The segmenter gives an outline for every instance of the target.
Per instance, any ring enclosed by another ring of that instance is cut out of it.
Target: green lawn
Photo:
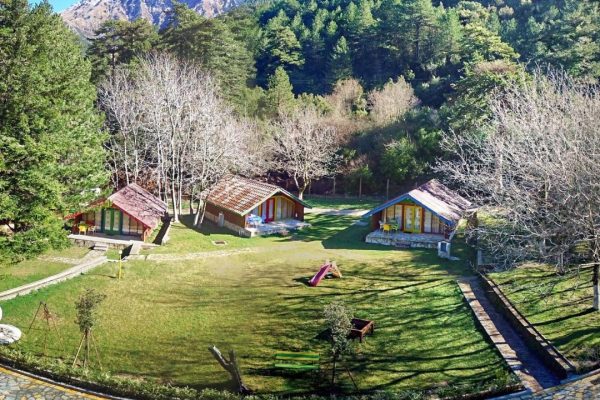
[[[534,264],[528,265],[505,272],[491,274],[492,278],[500,285],[507,296],[515,305],[561,352],[584,368],[592,363],[588,354],[590,349],[595,347],[600,361],[600,312],[594,311],[592,307],[592,300],[591,269],[584,270],[579,274],[574,273],[567,276],[559,276],[553,267]]]
[[[306,196],[305,201],[311,206],[317,208],[349,209],[371,209],[378,205],[383,203],[385,200],[381,198],[364,197],[360,199],[353,197],[336,197],[314,196]]]
[[[61,261],[62,258],[69,259],[80,259],[89,251],[87,249],[74,246],[63,250],[50,251],[38,258],[24,261],[17,263],[4,264],[0,263],[0,291],[11,289],[16,287],[42,279],[60,272],[73,266],[73,264]]]
[[[7,322],[23,327],[28,325],[40,301],[45,301],[56,315],[62,341],[54,340],[50,350],[52,357],[73,357],[80,336],[74,321],[74,301],[84,288],[94,287],[108,295],[99,312],[99,323],[94,334],[99,345],[102,363],[114,373],[136,379],[146,378],[165,383],[184,384],[199,388],[227,388],[228,377],[206,349],[213,343],[224,351],[234,347],[240,360],[243,374],[250,387],[261,392],[280,393],[316,392],[327,386],[328,361],[322,310],[325,304],[337,299],[353,307],[356,316],[375,320],[376,334],[361,345],[356,344],[355,353],[346,363],[356,379],[360,390],[401,390],[489,381],[507,375],[504,363],[478,330],[455,282],[457,276],[470,273],[464,262],[441,261],[431,250],[402,251],[361,242],[369,227],[353,225],[354,219],[314,215],[309,220],[314,226],[295,236],[243,239],[220,232],[199,232],[181,227],[172,232],[172,241],[160,251],[167,253],[192,253],[213,249],[210,239],[223,238],[229,242],[225,249],[248,247],[249,251],[232,255],[203,256],[193,260],[172,260],[168,262],[135,261],[126,263],[124,280],[115,281],[116,263],[106,264],[81,277],[2,304]],[[324,355],[323,374],[282,374],[271,371],[274,354],[279,351],[314,351]],[[324,280],[316,289],[305,284],[325,259],[336,260],[344,275],[343,279]],[[21,341],[20,347],[35,354],[42,352],[44,331],[41,324]],[[343,390],[353,390],[346,374],[340,376]]]

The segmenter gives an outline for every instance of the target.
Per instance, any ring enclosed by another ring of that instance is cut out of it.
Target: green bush
[[[120,396],[149,400],[242,400],[242,396],[231,392],[208,389],[197,390],[192,388],[167,385],[152,382],[113,377],[110,373],[79,368],[74,368],[61,360],[40,358],[12,347],[0,347],[0,362],[32,373],[89,390]],[[522,389],[514,375],[505,373],[493,380],[483,383],[450,386],[423,391],[417,390],[406,390],[398,392],[380,391],[347,396],[325,395],[295,396],[284,397],[296,400],[394,400],[459,399],[464,400],[486,398],[492,394],[496,395],[508,393]],[[243,400],[278,400],[282,397],[266,394],[244,396]]]

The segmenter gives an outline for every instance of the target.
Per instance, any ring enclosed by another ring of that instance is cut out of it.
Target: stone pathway
[[[72,265],[80,264],[81,260],[82,259],[76,258],[71,258],[56,256],[41,256],[40,259],[45,261],[56,262]]]
[[[532,351],[528,347],[521,337],[517,334],[508,321],[498,312],[488,299],[482,286],[476,277],[463,278],[458,281],[459,287],[480,323],[513,372],[520,378],[524,386],[534,392],[538,392],[545,388],[556,386],[560,382],[553,372],[547,368],[540,358]]]
[[[96,399],[101,400],[107,398],[80,392],[76,390],[25,375],[0,367],[0,400],[65,400]]]
[[[257,251],[255,248],[241,248],[243,249],[238,249],[218,251],[212,251],[193,253],[179,254],[175,253],[159,254],[151,254],[146,256],[142,255],[134,256],[129,256],[128,259],[136,260],[137,259],[143,259],[151,261],[169,261],[190,260],[194,260],[207,258],[222,257],[246,253],[253,253]]]
[[[586,400],[593,400],[600,399],[600,371],[596,371],[559,386],[554,387],[532,394],[530,393],[516,394],[499,397],[493,400],[569,400],[573,399]]]

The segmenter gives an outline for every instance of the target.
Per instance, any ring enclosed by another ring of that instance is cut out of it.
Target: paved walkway
[[[102,400],[107,398],[94,395],[82,393],[75,390],[18,373],[14,371],[0,367],[0,400],[66,400],[95,399]]]
[[[482,286],[476,277],[460,279],[458,283],[461,290],[483,328],[512,370],[521,380],[524,386],[534,392],[538,392],[543,389],[558,385],[560,381],[535,353],[531,351],[523,340],[515,331],[507,320],[498,312],[488,299]]]
[[[87,256],[80,260],[80,264],[76,265],[61,272],[43,279],[1,292],[0,293],[0,300],[8,300],[19,296],[24,295],[47,286],[55,284],[80,275],[102,264],[108,260],[106,256],[92,256],[88,259]],[[89,252],[94,255],[94,252]]]
[[[132,260],[164,261],[178,261],[193,260],[209,258],[230,256],[240,254],[257,252],[257,248],[240,248],[242,249],[218,250],[194,253],[168,253],[160,254],[138,255],[131,255],[126,258]]]
[[[569,400],[573,399],[586,400],[593,400],[600,399],[600,370],[599,370],[559,386],[554,387],[532,394],[516,394],[499,397],[493,400]]]

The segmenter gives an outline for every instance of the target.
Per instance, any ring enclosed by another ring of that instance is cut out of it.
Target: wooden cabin
[[[280,187],[268,183],[236,176],[229,176],[220,181],[210,193],[207,199],[205,217],[219,225],[237,233],[241,236],[249,237],[282,232],[302,228],[309,225],[304,222],[304,209],[311,207],[291,193]]]
[[[375,243],[405,247],[437,247],[438,242],[450,239],[457,226],[459,221],[471,207],[471,203],[467,200],[438,181],[434,179],[404,194],[387,201],[364,215],[371,218],[371,227],[373,231],[367,235],[366,242]]]
[[[153,230],[159,226],[162,219],[168,216],[167,204],[138,185],[134,183],[126,186],[106,198],[99,199],[84,210],[68,215],[65,220],[73,220],[73,234],[87,234],[91,235],[99,233],[111,236],[124,236],[144,241],[152,234]]]

